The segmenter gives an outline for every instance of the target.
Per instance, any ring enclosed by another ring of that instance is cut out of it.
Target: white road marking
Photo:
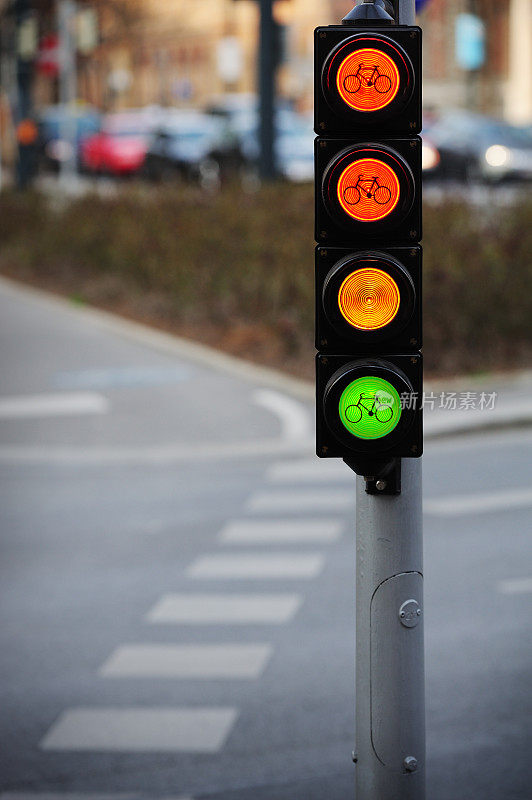
[[[255,545],[293,543],[331,543],[337,540],[342,532],[343,522],[335,520],[321,520],[309,519],[303,520],[277,519],[268,521],[258,520],[240,520],[229,522],[220,531],[218,538],[222,544]]]
[[[148,622],[154,624],[166,623],[191,625],[260,624],[283,624],[291,621],[302,604],[302,597],[296,594],[170,594],[162,597],[146,616]]]
[[[442,516],[455,516],[479,513],[487,513],[507,509],[532,506],[532,488],[514,489],[469,495],[458,495],[424,501],[424,511],[430,514]]]
[[[109,401],[102,395],[90,392],[78,392],[74,393],[41,394],[0,397],[0,419],[17,419],[92,414],[102,414],[109,411]]]
[[[173,366],[135,366],[108,368],[81,370],[58,373],[54,379],[55,386],[64,389],[101,389],[160,386],[167,385],[173,385],[188,379],[190,370],[181,365]]]
[[[240,554],[203,556],[194,561],[187,570],[188,577],[199,579],[242,579],[246,580],[308,578],[316,577],[322,571],[324,560],[322,555],[315,553],[275,553],[268,552],[254,555]]]
[[[532,593],[532,577],[525,577],[523,578],[517,578],[504,580],[499,582],[497,587],[499,592],[503,594],[507,594],[511,595],[516,594],[521,594]]]
[[[108,678],[163,678],[199,680],[204,679],[256,679],[261,675],[272,653],[272,648],[269,644],[207,645],[125,645],[117,648],[99,670],[100,676]]]
[[[523,429],[478,432],[474,431],[462,434],[458,437],[445,439],[439,438],[432,441],[430,445],[430,452],[437,455],[464,451],[469,452],[473,450],[491,450],[510,446],[527,447],[532,444],[532,433],[531,429],[521,428]]]
[[[306,407],[301,403],[285,395],[270,389],[261,389],[254,392],[253,397],[255,403],[270,411],[279,418],[281,425],[281,437],[286,441],[293,441],[304,440],[310,437],[310,416]]]
[[[152,752],[183,752],[216,753],[222,748],[237,717],[237,709],[220,707],[214,708],[110,708],[74,708],[64,711],[40,743],[40,748],[47,751]]]
[[[355,487],[355,474],[339,459],[319,459],[315,457],[310,459],[302,459],[276,462],[269,467],[266,473],[267,481],[278,483],[300,483],[311,482],[322,483],[326,481],[331,482],[351,483]]]
[[[272,513],[279,512],[295,512],[305,514],[314,511],[341,511],[354,507],[355,497],[355,491],[314,489],[294,491],[266,491],[253,494],[249,499],[246,506],[247,511]]]
[[[424,423],[424,435],[425,439],[451,435],[458,437],[464,434],[493,429],[510,424],[514,427],[521,425],[529,425],[531,420],[531,405],[528,397],[519,397],[503,400],[506,393],[502,393],[499,398],[504,401],[499,403],[493,409],[459,410],[436,410],[432,413],[427,413]]]
[[[10,445],[0,446],[0,463],[31,464],[55,464],[71,466],[116,465],[144,465],[155,464],[160,465],[240,458],[259,458],[272,455],[278,456],[312,451],[312,441],[288,442],[276,438],[244,441],[171,444],[151,447],[82,447],[30,445]]]
[[[208,442],[188,445],[176,443],[151,447],[77,447],[42,445],[0,445],[0,464],[51,464],[82,467],[117,465],[141,465],[160,464],[164,465],[215,460],[290,456],[310,456],[314,453],[312,440],[288,442],[275,438],[230,442]],[[462,433],[457,438],[437,439],[431,443],[431,451],[438,454],[473,449],[491,449],[495,446],[517,445],[526,446],[532,442],[532,435],[523,430],[516,434],[488,432],[469,434]],[[325,463],[336,463],[340,467],[340,461],[331,459]],[[343,464],[347,475],[351,471]]]

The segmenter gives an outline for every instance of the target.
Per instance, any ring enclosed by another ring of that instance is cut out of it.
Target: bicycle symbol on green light
[[[346,407],[345,414],[347,421],[353,424],[358,424],[362,419],[364,413],[369,417],[374,417],[376,421],[382,424],[387,424],[392,420],[393,414],[393,409],[390,404],[390,400],[383,402],[379,397],[379,393],[367,393],[361,392],[357,404],[352,404]]]

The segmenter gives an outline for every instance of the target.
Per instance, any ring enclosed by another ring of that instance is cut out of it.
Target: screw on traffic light
[[[322,457],[342,457],[357,473],[372,478],[368,490],[378,492],[377,483],[396,493],[400,490],[400,458],[422,455],[422,373],[421,278],[421,140],[417,135],[421,128],[421,30],[417,27],[394,24],[393,4],[378,0],[357,5],[340,26],[318,27],[315,32],[315,133],[316,253],[317,442],[317,454]]]

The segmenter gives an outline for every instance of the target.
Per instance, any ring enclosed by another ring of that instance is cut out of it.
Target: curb
[[[204,365],[213,369],[259,385],[284,391],[296,398],[305,401],[314,400],[314,386],[309,382],[288,376],[272,368],[255,365],[240,358],[224,353],[213,348],[151,327],[145,324],[126,319],[109,312],[90,306],[79,306],[64,297],[0,276],[0,286],[4,291],[18,295],[23,295],[34,302],[57,308],[85,319],[99,328],[165,353]]]

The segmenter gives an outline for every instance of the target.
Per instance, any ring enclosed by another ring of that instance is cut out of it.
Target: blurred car
[[[40,113],[38,119],[39,140],[38,144],[40,166],[46,170],[57,170],[61,162],[70,159],[72,155],[72,149],[71,136],[75,142],[76,158],[80,157],[80,146],[83,139],[88,136],[96,133],[100,130],[101,122],[101,114],[92,107],[83,105],[72,107],[61,105],[46,106]]]
[[[294,182],[312,181],[314,174],[314,141],[313,122],[310,116],[302,115],[288,109],[279,108],[275,115],[275,131],[274,154],[278,175]],[[239,140],[243,158],[247,170],[252,173],[257,171],[260,155],[259,118],[257,112],[248,112],[244,114],[235,115],[232,121],[232,125]]]
[[[198,181],[203,185],[218,183],[224,174],[235,170],[242,161],[237,140],[224,117],[219,117],[192,110],[176,110],[169,113],[154,133],[146,153],[143,169],[143,175],[152,180],[179,178]]]
[[[151,136],[160,121],[162,113],[160,109],[147,108],[139,110],[130,110],[107,115],[103,120],[101,129],[98,133],[83,140],[81,144],[81,163],[83,168],[89,172],[119,176],[131,175],[137,173],[143,165]]]
[[[502,121],[466,111],[455,110],[446,112],[429,120],[424,126],[423,135],[422,165],[424,178],[452,179],[464,181],[499,182],[506,180],[523,180],[532,179],[532,134]]]
[[[218,116],[222,116],[229,120],[232,120],[241,114],[258,113],[259,101],[257,94],[253,93],[237,92],[229,92],[211,98],[205,108],[206,113]],[[281,97],[276,97],[276,108],[280,110],[291,110],[292,106],[291,102]]]
[[[313,130],[296,127],[295,129],[282,131],[278,134],[275,145],[275,151],[277,167],[280,175],[292,182],[311,182],[314,178],[314,142],[315,136]]]

